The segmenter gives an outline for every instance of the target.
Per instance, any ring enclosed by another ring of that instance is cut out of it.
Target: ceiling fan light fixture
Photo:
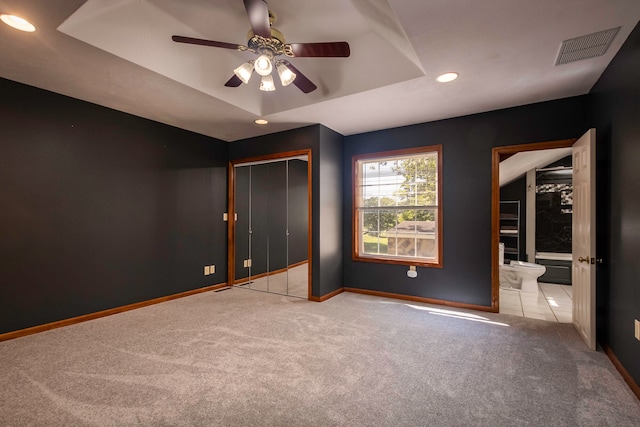
[[[250,61],[245,63],[238,67],[234,71],[235,75],[244,83],[247,84],[251,78],[254,68],[254,61]]]
[[[275,91],[275,86],[272,75],[265,75],[267,76],[263,76],[261,82],[260,86],[260,90],[267,92],[271,91]]]
[[[224,83],[224,87],[237,88],[243,83],[247,84],[253,71],[263,77],[260,87],[264,91],[276,90],[273,84],[274,78],[274,69],[278,69],[278,77],[284,87],[292,83],[301,91],[306,94],[316,90],[317,86],[292,64],[283,59],[277,59],[283,56],[290,58],[298,57],[321,58],[348,58],[351,54],[349,43],[345,41],[321,42],[312,42],[287,44],[284,35],[272,26],[276,16],[268,9],[267,0],[243,0],[244,5],[251,28],[247,35],[247,45],[176,35],[172,35],[171,39],[175,42],[253,53],[253,70],[248,70],[249,66],[244,65],[235,69],[230,79]]]
[[[296,79],[296,74],[291,71],[283,62],[277,62],[276,67],[282,86],[286,86],[292,83]]]
[[[270,75],[273,69],[273,65],[270,57],[266,54],[262,54],[256,59],[254,64],[255,70],[259,75],[264,76]]]

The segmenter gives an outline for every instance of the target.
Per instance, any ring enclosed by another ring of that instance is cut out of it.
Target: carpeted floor
[[[219,292],[209,292],[35,335],[0,343],[0,426],[214,426],[464,426],[640,426],[640,404],[604,354],[587,350],[571,325],[455,309],[347,293],[321,303],[243,289],[230,289]]]

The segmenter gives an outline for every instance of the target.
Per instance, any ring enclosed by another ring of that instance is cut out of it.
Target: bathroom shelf
[[[519,260],[520,250],[520,201],[500,201],[500,217],[499,232],[500,242],[505,244],[505,256],[512,260]]]

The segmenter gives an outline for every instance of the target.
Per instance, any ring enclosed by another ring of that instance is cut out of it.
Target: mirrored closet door
[[[280,294],[308,298],[309,261],[308,256],[309,212],[308,173],[308,155],[296,157],[234,165],[234,193],[236,221],[235,226],[235,285],[251,289]]]

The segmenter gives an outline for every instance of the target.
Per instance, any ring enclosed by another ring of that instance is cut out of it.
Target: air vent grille
[[[559,65],[595,57],[603,55],[607,50],[621,27],[611,29],[563,41],[555,63],[555,65]]]

